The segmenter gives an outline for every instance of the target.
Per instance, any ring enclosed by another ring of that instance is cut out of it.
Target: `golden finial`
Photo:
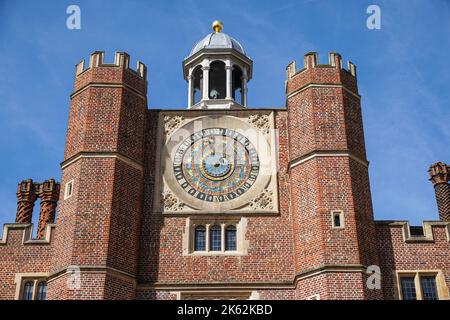
[[[219,20],[217,20],[212,23],[212,29],[216,32],[221,32],[223,28],[223,23]]]

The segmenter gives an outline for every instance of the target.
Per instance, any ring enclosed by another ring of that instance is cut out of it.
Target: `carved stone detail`
[[[185,207],[186,205],[182,202],[170,191],[163,191],[161,195],[161,206],[164,212],[165,211],[182,211]]]
[[[165,116],[164,117],[164,132],[166,136],[170,136],[175,130],[179,128],[184,120],[184,117],[182,116],[175,116],[167,115]]]
[[[250,114],[247,120],[249,124],[250,124],[254,127],[262,131],[262,133],[266,135],[267,134],[269,133],[270,127],[269,115],[265,114]]]
[[[272,210],[273,208],[273,192],[270,190],[265,189],[265,190],[249,203],[249,207],[254,210]]]

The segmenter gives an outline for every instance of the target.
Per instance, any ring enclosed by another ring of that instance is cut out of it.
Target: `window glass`
[[[334,216],[334,227],[341,227],[341,222],[340,215],[339,213],[335,213]]]
[[[421,283],[423,298],[423,300],[438,300],[437,288],[436,284],[436,280],[434,276],[422,276],[421,279]]]
[[[32,300],[33,297],[34,281],[29,281],[24,284],[23,293],[22,299],[25,300]]]
[[[194,250],[197,251],[205,251],[206,249],[206,231],[205,227],[201,226],[199,226],[195,228],[195,233]]]
[[[403,277],[399,279],[401,280],[400,281],[402,293],[402,298],[405,300],[415,300],[417,299],[416,294],[416,290],[415,286],[414,277]]]
[[[221,227],[216,225],[210,228],[210,250],[213,251],[221,251]]]
[[[37,295],[36,299],[39,300],[46,300],[46,291],[47,285],[45,281],[42,281],[38,284]]]
[[[236,227],[234,226],[228,226],[226,229],[225,235],[226,239],[226,250],[233,251],[237,250],[236,249]]]

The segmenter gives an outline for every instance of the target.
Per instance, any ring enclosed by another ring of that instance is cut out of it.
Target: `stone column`
[[[188,79],[188,109],[190,109],[192,107],[193,103],[193,78],[191,74],[187,77]]]
[[[204,66],[203,68],[202,66],[203,74],[203,89],[202,100],[206,100],[209,99],[209,73],[210,67],[208,66]]]
[[[41,207],[39,220],[38,224],[37,239],[41,239],[45,237],[45,232],[47,224],[54,223],[55,219],[56,212],[57,202],[59,198],[60,186],[54,179],[50,179],[43,182],[39,187],[39,191],[38,193],[41,198],[40,208]]]
[[[450,183],[449,185],[450,171],[449,166],[442,162],[438,162],[430,166],[429,172],[430,180],[434,186],[439,215],[440,220],[446,222],[450,221]]]
[[[242,98],[242,105],[245,107],[247,107],[247,82],[248,78],[247,73],[247,71],[244,67],[243,71],[242,80],[242,94],[241,92]]]
[[[232,73],[233,67],[230,65],[226,65],[226,99],[232,99]]]
[[[29,180],[24,180],[18,184],[17,199],[18,203],[16,217],[16,223],[22,223],[27,224],[32,223],[32,215],[35,202],[36,199],[35,186],[32,179],[27,179]]]

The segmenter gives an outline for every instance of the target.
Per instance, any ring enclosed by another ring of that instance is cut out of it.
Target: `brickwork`
[[[382,286],[385,299],[399,299],[398,292],[395,281],[395,272],[402,271],[419,270],[442,271],[445,275],[447,290],[450,288],[450,242],[449,227],[444,225],[432,226],[433,241],[424,241],[420,239],[416,241],[405,241],[405,235],[402,225],[393,223],[389,223],[381,221],[377,221],[376,225],[378,245],[380,256],[380,265],[382,272]]]

